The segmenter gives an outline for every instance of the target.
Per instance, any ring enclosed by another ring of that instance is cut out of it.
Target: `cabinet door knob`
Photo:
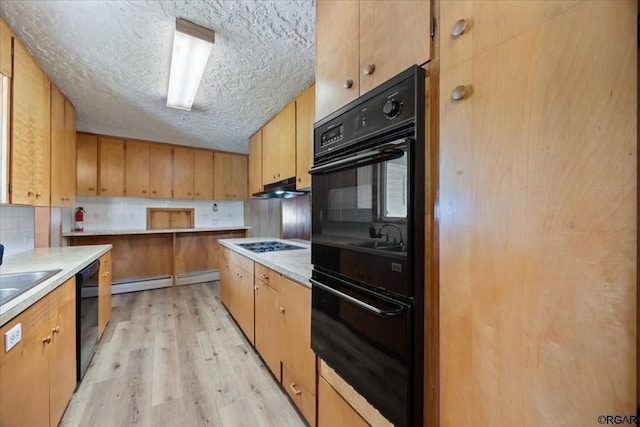
[[[48,336],[46,337],[42,340],[43,344],[49,344],[52,340],[51,336]]]
[[[35,199],[39,199],[43,196],[39,193],[36,193],[35,197],[37,198]]]
[[[94,191],[94,187],[88,187],[88,191]]]
[[[452,38],[456,38],[461,36],[466,31],[467,27],[467,23],[465,19],[460,19],[454,24],[452,28],[451,33]]]
[[[468,94],[468,92],[467,87],[463,85],[460,85],[455,87],[451,93],[451,99],[454,101],[459,101],[465,99],[465,98]]]
[[[142,190],[142,194],[146,194],[146,190]]]
[[[366,75],[371,75],[374,73],[375,69],[375,64],[367,64],[364,68],[363,70],[363,74]]]
[[[101,188],[101,192],[105,192],[108,190],[105,188]]]
[[[27,194],[28,197],[32,197],[34,193],[30,191],[28,191]]]
[[[60,332],[60,328],[61,327],[57,326],[56,327],[52,329],[52,333],[55,334],[59,333]]]
[[[258,286],[255,286],[254,289],[256,292],[259,290]]]
[[[295,383],[291,383],[290,386],[291,390],[293,391],[295,395],[299,395],[303,392],[302,391],[296,388],[296,384]]]
[[[284,307],[280,307],[279,309],[282,314],[286,313],[285,312],[285,308]]]
[[[264,274],[261,274],[260,277],[264,280],[268,280],[269,278],[270,277]]]
[[[351,89],[353,85],[353,80],[349,79],[348,79],[344,81],[343,86],[344,89]]]

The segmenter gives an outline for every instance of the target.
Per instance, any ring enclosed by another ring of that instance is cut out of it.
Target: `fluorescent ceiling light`
[[[192,23],[180,18],[176,18],[176,28],[174,36],[169,83],[167,98],[167,107],[175,108],[190,111],[193,103],[214,42],[214,31]]]

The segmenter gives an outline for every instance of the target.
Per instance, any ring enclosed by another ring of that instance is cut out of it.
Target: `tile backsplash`
[[[244,226],[244,203],[240,201],[201,201],[187,200],[110,197],[76,196],[76,205],[85,208],[84,225],[84,231],[111,229],[145,229],[147,225],[146,210],[149,207],[179,208],[194,208],[195,221],[195,227],[223,227]],[[64,231],[70,230],[73,225],[73,209],[64,215],[70,218],[64,218],[62,222]],[[215,203],[218,211],[213,211]]]
[[[30,206],[0,205],[0,241],[5,247],[4,255],[7,256],[20,252],[33,249],[35,240],[34,208]]]

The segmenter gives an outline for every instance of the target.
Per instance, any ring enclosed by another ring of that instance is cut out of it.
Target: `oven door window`
[[[390,156],[381,155],[377,158],[364,163],[342,164],[338,169],[312,175],[312,264],[321,268],[373,286],[408,296],[409,271],[408,258],[412,236],[408,231],[407,214],[410,210],[410,185],[408,165],[409,145],[405,143]]]

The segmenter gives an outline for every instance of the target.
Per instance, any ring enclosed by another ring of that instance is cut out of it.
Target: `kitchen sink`
[[[350,245],[363,248],[379,250],[391,252],[406,252],[406,245],[393,242],[373,241],[363,241],[361,242],[356,242],[350,243]]]
[[[28,272],[16,273],[0,274],[0,305],[4,304],[35,286],[41,283],[61,271],[59,268],[55,270],[36,271]]]

